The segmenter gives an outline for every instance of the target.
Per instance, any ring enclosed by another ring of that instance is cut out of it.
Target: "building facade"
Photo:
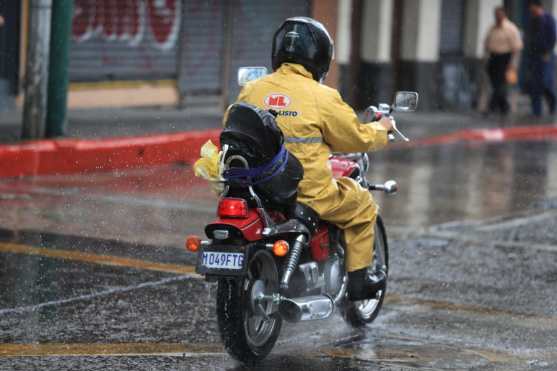
[[[512,20],[523,28],[527,21],[527,0],[280,0],[74,0],[69,70],[70,84],[69,103],[71,107],[83,107],[121,105],[144,105],[189,104],[199,96],[217,97],[223,104],[232,101],[239,90],[235,82],[237,67],[248,65],[270,66],[271,41],[274,31],[286,17],[297,15],[311,16],[322,21],[335,39],[336,57],[325,83],[338,88],[349,102],[359,108],[380,101],[389,101],[395,90],[416,90],[420,92],[422,110],[469,110],[476,106],[482,69],[483,39],[493,21],[493,11],[496,6],[506,5]],[[15,105],[15,97],[20,94],[24,71],[29,0],[0,2],[0,12],[7,22],[0,30],[0,109]],[[551,12],[557,12],[557,0],[548,0],[545,7]]]
[[[528,21],[528,0],[339,0],[343,7],[352,9],[352,30],[360,35],[353,35],[351,47],[355,49],[350,60],[343,60],[341,70],[358,72],[341,81],[341,90],[348,96],[354,97],[352,102],[361,108],[378,100],[385,101],[390,99],[395,90],[416,90],[420,92],[420,108],[427,110],[451,110],[464,111],[476,108],[485,78],[484,72],[485,68],[484,39],[489,29],[494,23],[494,9],[498,6],[505,6],[510,19],[523,30]],[[557,0],[545,0],[544,5],[548,12],[557,15]]]

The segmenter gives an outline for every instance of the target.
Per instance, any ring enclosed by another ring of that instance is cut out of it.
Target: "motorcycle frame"
[[[318,262],[326,260],[321,256],[314,255],[312,245],[318,243],[315,239],[319,238],[317,234],[313,235],[301,222],[295,219],[291,219],[278,225],[264,207],[263,203],[250,185],[249,190],[250,195],[255,201],[257,208],[249,208],[247,219],[225,218],[219,218],[207,225],[205,229],[208,237],[211,231],[220,228],[232,228],[240,233],[244,240],[236,247],[245,253],[245,267],[240,271],[232,273],[228,277],[240,279],[245,276],[247,271],[246,267],[255,252],[260,249],[265,249],[272,252],[273,243],[279,239],[284,239],[292,246],[301,235],[305,238],[302,242],[304,249],[309,245],[311,255],[314,261]],[[333,154],[330,159],[332,170],[335,177],[346,176],[351,177],[367,189],[367,181],[366,174],[369,167],[369,158],[367,153],[347,153],[345,154]],[[333,225],[326,225],[323,221],[318,228],[328,228],[328,249],[327,258],[332,253],[331,249],[335,243],[342,243],[338,236],[338,229]],[[280,280],[284,282],[285,271],[280,267],[288,263],[289,254],[285,257],[275,257],[275,261],[278,271],[284,273]],[[227,275],[215,275],[207,274],[206,279],[210,281],[227,277]],[[230,188],[227,185],[221,197],[226,197]],[[210,245],[218,246],[213,239]],[[296,267],[291,267],[290,276]],[[299,256],[295,265],[299,265]],[[331,235],[336,233],[335,238]],[[203,272],[198,270],[199,274]]]

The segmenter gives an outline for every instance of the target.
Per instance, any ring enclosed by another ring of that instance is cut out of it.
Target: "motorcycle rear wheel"
[[[386,287],[385,290],[380,291],[377,298],[369,300],[357,301],[353,302],[346,299],[344,307],[344,319],[352,326],[356,328],[361,328],[374,321],[378,315],[383,303],[386,293]],[[388,276],[388,261],[389,253],[386,232],[381,218],[378,215],[375,230],[375,239],[373,259],[368,269],[371,273],[380,268],[384,269]]]
[[[280,333],[282,320],[278,313],[271,313],[270,305],[254,308],[254,297],[259,293],[270,294],[278,292],[278,271],[273,257],[268,251],[260,250],[250,259],[247,277],[241,279],[223,278],[218,281],[217,298],[217,319],[221,338],[227,351],[232,357],[241,362],[249,365],[261,360],[270,353]],[[262,311],[267,315],[261,315]]]

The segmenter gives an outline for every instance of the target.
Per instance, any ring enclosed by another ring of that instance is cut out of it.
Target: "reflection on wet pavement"
[[[557,144],[553,142],[514,142],[508,143],[425,147],[409,151],[403,149],[377,153],[370,174],[370,179],[381,181],[392,178],[399,182],[400,192],[394,197],[376,194],[376,198],[382,207],[382,212],[388,222],[405,225],[424,226],[458,220],[483,219],[522,211],[544,200],[557,198]]]
[[[184,234],[201,232],[204,224],[214,216],[215,198],[204,181],[194,177],[189,167],[165,166],[146,169],[120,172],[65,176],[49,176],[0,181],[0,205],[7,211],[0,215],[0,225],[11,230],[33,229],[68,235],[86,236],[152,245],[181,247]],[[399,182],[400,190],[397,196],[374,194],[389,225],[424,226],[457,220],[480,219],[522,211],[544,200],[557,198],[557,145],[553,142],[515,142],[509,143],[439,146],[410,149],[399,149],[377,153],[373,157],[370,179],[378,181],[394,179]]]
[[[141,259],[121,258],[123,257],[101,255],[79,252],[68,250],[62,250],[50,248],[40,248],[18,244],[10,244],[0,243],[0,252],[5,253],[33,255],[41,255],[46,257],[62,259],[69,261],[75,261],[95,264],[100,265],[129,267],[139,269],[187,275],[195,275],[193,266],[188,266],[164,263],[151,262]]]
[[[183,243],[183,236],[189,233],[199,233],[204,225],[214,214],[215,196],[208,191],[206,183],[193,176],[190,168],[170,166],[122,172],[69,176],[50,176],[3,181],[0,184],[0,204],[8,211],[0,215],[0,225],[6,229],[15,230],[29,229],[67,235],[82,236],[131,242],[145,245],[182,247]]]
[[[528,364],[555,366],[557,359],[556,349],[551,344],[557,343],[557,298],[551,295],[553,284],[539,279],[522,277],[518,283],[508,279],[518,270],[514,259],[501,264],[505,251],[478,246],[465,248],[459,243],[438,240],[433,245],[422,239],[391,242],[392,264],[390,289],[382,315],[364,334],[350,330],[339,316],[317,323],[286,324],[274,352],[256,370],[308,369],[312,370],[455,369],[490,369],[497,365],[506,370],[522,370]],[[91,263],[66,261],[56,258],[3,253],[1,257],[13,267],[27,267],[37,271],[37,280],[5,281],[4,293],[14,292],[14,302],[2,303],[0,321],[0,355],[16,357],[0,360],[0,366],[59,370],[83,368],[135,366],[139,369],[208,369],[245,370],[254,369],[236,365],[223,351],[218,338],[214,308],[214,287],[196,279],[122,265],[111,267]],[[529,266],[536,266],[536,272],[526,270],[523,274],[544,275],[556,266],[557,253],[525,250],[519,259]],[[482,264],[492,271],[489,276],[481,275],[475,254],[482,252]],[[29,272],[1,271],[0,277],[32,277]],[[38,299],[33,302],[20,301],[23,292]],[[411,269],[429,264],[427,271]],[[36,259],[28,265],[17,260]],[[41,300],[49,302],[29,307]],[[475,259],[476,264],[461,264]],[[57,291],[48,287],[57,284]],[[510,289],[515,295],[507,295]]]
[[[367,370],[460,369],[493,370],[557,370],[557,298],[554,294],[557,274],[557,250],[555,242],[557,212],[547,200],[557,199],[557,145],[551,142],[440,146],[381,152],[374,156],[370,180],[397,179],[401,189],[397,196],[375,194],[390,231],[394,225],[409,230],[404,239],[390,238],[389,288],[384,309],[375,323],[363,332],[350,329],[338,315],[326,321],[286,324],[273,353],[255,369],[237,365],[223,350],[216,327],[215,308],[215,286],[191,275],[194,257],[183,249],[183,236],[190,233],[202,234],[203,224],[214,216],[215,199],[204,182],[193,177],[189,167],[170,166],[103,174],[25,178],[0,181],[0,239],[0,276],[0,369],[72,369],[197,370]],[[539,207],[530,214],[521,214],[534,206]],[[466,223],[446,223],[461,220],[471,220]]]
[[[396,336],[364,336],[361,340],[356,337],[344,345],[332,345],[319,347],[310,351],[294,352],[288,347],[271,355],[255,367],[240,366],[228,359],[221,346],[210,344],[144,343],[102,344],[86,344],[6,345],[0,346],[0,355],[15,357],[36,356],[49,356],[41,361],[46,367],[54,358],[63,369],[78,365],[91,367],[101,360],[103,365],[112,364],[128,365],[134,363],[147,369],[203,369],[207,367],[230,370],[299,370],[376,370],[395,369],[399,370],[422,369],[431,370],[454,369],[488,369],[496,365],[504,366],[508,370],[518,370],[528,364],[528,360],[509,352],[493,351],[477,348],[456,347],[439,342],[423,345],[418,339]],[[539,359],[534,360],[538,365],[549,364],[542,359],[548,355],[538,354]],[[19,364],[25,364],[25,358],[20,358]]]

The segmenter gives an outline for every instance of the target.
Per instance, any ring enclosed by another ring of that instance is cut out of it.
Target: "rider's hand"
[[[390,117],[386,116],[384,116],[377,122],[387,131],[392,131],[393,123],[394,120]]]

